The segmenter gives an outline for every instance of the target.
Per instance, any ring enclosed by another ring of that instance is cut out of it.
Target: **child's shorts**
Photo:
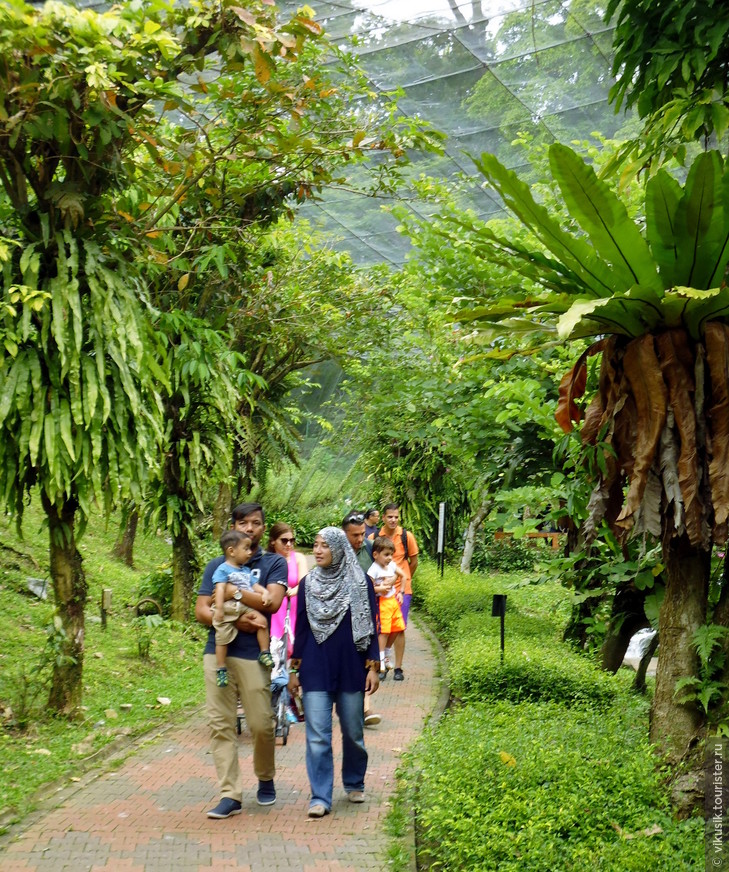
[[[215,632],[215,645],[228,645],[235,639],[238,634],[238,630],[235,625],[239,617],[243,614],[254,610],[249,607],[238,600],[226,600],[224,604],[223,614],[220,619],[216,616],[215,605],[211,606],[213,615],[212,622]]]
[[[380,623],[380,631],[383,635],[392,633],[396,633],[404,631],[406,627],[399,604],[396,597],[379,597]]]

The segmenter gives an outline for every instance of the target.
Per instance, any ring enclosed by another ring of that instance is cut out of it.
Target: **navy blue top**
[[[357,651],[353,641],[350,609],[346,612],[336,630],[320,644],[316,642],[310,627],[306,610],[306,577],[299,583],[295,637],[292,657],[301,660],[299,678],[303,691],[352,692],[361,692],[365,691],[366,669],[366,660],[379,661],[378,639],[375,628],[368,649],[363,652]],[[373,587],[370,582],[367,587],[374,629],[376,601]]]
[[[264,586],[271,584],[280,584],[287,588],[288,568],[286,559],[279,554],[263,551],[259,547],[245,565],[251,570],[251,584],[259,583]],[[255,633],[240,632],[228,646],[226,656],[253,660],[257,659],[260,650]],[[213,576],[217,568],[225,562],[225,556],[221,555],[208,563],[204,571],[202,580],[197,596],[213,596]],[[215,654],[215,630],[211,625],[203,654]],[[270,614],[266,614],[270,626]]]

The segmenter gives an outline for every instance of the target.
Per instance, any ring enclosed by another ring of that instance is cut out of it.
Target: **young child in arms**
[[[216,682],[218,687],[226,687],[228,683],[226,660],[228,646],[239,632],[235,625],[241,614],[249,614],[257,628],[256,635],[260,650],[258,661],[268,668],[273,667],[273,659],[270,650],[270,638],[268,621],[265,615],[245,605],[241,599],[241,591],[253,591],[261,594],[262,604],[267,607],[271,602],[271,597],[264,586],[253,582],[251,571],[245,564],[252,554],[251,538],[235,530],[228,530],[219,541],[226,560],[215,570],[212,581],[214,586],[213,609],[213,626],[215,630],[215,650],[217,663]]]

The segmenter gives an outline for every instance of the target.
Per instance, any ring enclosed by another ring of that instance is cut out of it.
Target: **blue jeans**
[[[332,710],[335,704],[340,723],[343,749],[342,770],[342,782],[346,792],[363,791],[368,758],[364,743],[364,715],[363,710],[364,696],[362,692],[337,693],[322,691],[304,691],[303,696],[306,731],[306,763],[311,792],[310,805],[322,804],[329,810],[332,804],[334,769],[332,743]]]

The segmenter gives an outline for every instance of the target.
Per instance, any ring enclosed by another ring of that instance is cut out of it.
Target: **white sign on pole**
[[[437,553],[442,554],[444,550],[445,524],[445,502],[441,502],[439,506],[438,538],[437,539]]]

